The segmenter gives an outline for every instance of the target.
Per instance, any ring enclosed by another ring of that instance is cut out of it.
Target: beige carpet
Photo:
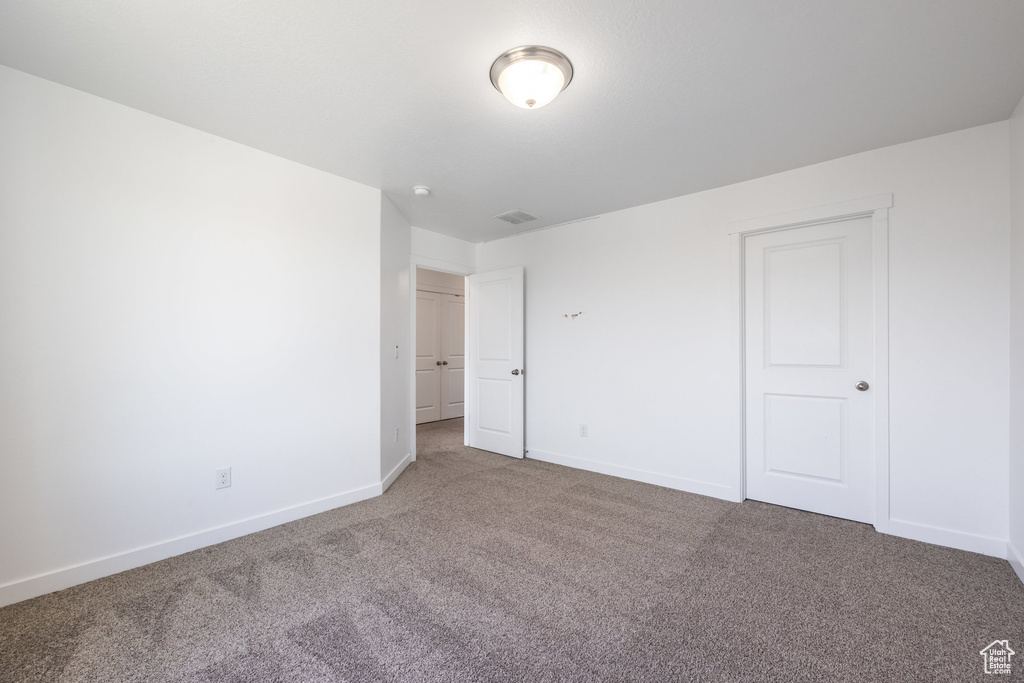
[[[1024,678],[1024,586],[1002,560],[885,536],[864,525],[753,502],[736,504],[528,460],[520,461],[461,447],[461,419],[421,427],[419,457],[384,496],[0,610],[0,680],[7,681],[889,681],[978,681],[996,679],[983,674],[980,650],[994,639],[1009,639],[1017,654],[1011,681]]]

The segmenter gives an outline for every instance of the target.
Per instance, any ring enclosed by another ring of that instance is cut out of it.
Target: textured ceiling
[[[715,187],[887,145],[1005,119],[1024,94],[1024,2],[1017,0],[550,0],[530,2],[478,0],[240,0],[152,2],[133,0],[0,0],[0,63],[384,190],[415,225],[475,242]],[[487,69],[500,52],[521,44],[546,44],[566,52],[576,67],[572,84],[551,104],[534,112],[514,107],[490,86]],[[542,218],[514,227],[491,216],[521,208]],[[411,193],[415,184],[429,185],[434,193],[424,200]]]

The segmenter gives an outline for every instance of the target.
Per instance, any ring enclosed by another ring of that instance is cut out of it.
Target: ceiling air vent
[[[516,225],[526,222],[536,220],[538,217],[522,210],[513,210],[493,217],[507,222],[511,224]]]

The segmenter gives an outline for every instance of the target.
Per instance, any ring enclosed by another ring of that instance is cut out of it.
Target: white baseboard
[[[168,540],[9,583],[0,586],[0,607],[43,595],[205,547],[247,535],[282,524],[381,495],[382,483],[349,491]]]
[[[1012,542],[1008,542],[1006,554],[1008,560],[1022,582],[1024,582],[1024,555]]]
[[[381,486],[382,492],[387,490],[390,486],[413,460],[412,452],[410,452],[397,464],[382,482]]]
[[[900,537],[968,551],[1005,559],[1007,555],[1007,540],[989,537],[900,520],[890,519],[887,524],[875,526],[879,531]]]
[[[734,502],[742,502],[742,495],[734,487],[632,468],[615,464],[529,448],[527,458],[647,483],[696,494],[709,496]]]

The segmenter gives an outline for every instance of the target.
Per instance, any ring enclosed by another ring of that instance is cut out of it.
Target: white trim
[[[891,208],[893,204],[893,194],[883,194],[834,204],[817,206],[780,214],[756,217],[728,222],[730,234],[742,234],[769,229],[787,229],[824,221],[830,222],[851,217],[871,214],[879,210]]]
[[[377,496],[382,493],[382,486],[378,483],[286,508],[141,547],[6,584],[0,586],[0,607],[43,595],[209,546],[244,536],[289,522]]]
[[[887,534],[909,539],[962,550],[978,553],[1003,559],[1007,558],[1007,543],[1006,539],[1000,539],[964,532],[941,528],[918,523],[894,519],[888,519],[888,525]]]
[[[470,390],[470,374],[468,370],[472,361],[470,336],[471,328],[470,322],[471,310],[469,280],[467,274],[465,290],[464,323],[465,336],[464,341],[464,383],[464,422],[463,445],[469,448],[471,431],[473,424],[473,412],[471,403],[467,400]]]
[[[887,532],[890,524],[889,376],[888,253],[888,208],[879,208],[872,213],[872,258],[874,325],[874,373],[873,384],[875,419],[874,429],[875,483],[875,504],[874,525],[877,531]],[[889,207],[892,203],[891,195],[887,195]]]
[[[889,441],[888,265],[888,209],[893,206],[893,194],[884,194],[835,204],[813,207],[786,213],[729,222],[729,235],[738,270],[734,280],[733,298],[738,308],[734,321],[738,332],[733,338],[739,340],[740,366],[740,437],[739,452],[740,470],[736,479],[742,500],[746,498],[745,407],[746,401],[745,332],[745,238],[757,234],[786,230],[859,217],[872,217],[872,290],[875,371],[872,382],[875,404],[875,423],[874,462],[875,476],[874,499],[874,526],[877,531],[888,533],[894,523],[889,517],[890,504],[889,475],[890,470]]]
[[[412,461],[412,453],[410,452],[399,462],[381,483],[381,487],[382,493],[387,490],[390,486],[399,476]]]
[[[410,379],[410,389],[408,399],[408,427],[411,438],[410,449],[412,462],[416,460],[417,454],[416,408],[416,350],[417,328],[417,304],[418,276],[417,269],[421,260],[425,261],[430,259],[419,259],[413,255],[410,259],[411,264],[409,281],[410,315],[410,334],[408,346],[410,357],[409,367]]]
[[[632,468],[606,462],[587,459],[529,448],[527,452],[526,458],[641,482],[687,492],[740,503],[742,498],[734,487],[730,486]]]
[[[450,273],[460,275],[467,275],[472,274],[476,271],[471,267],[460,263],[446,261],[422,256],[412,255],[411,260],[412,265],[431,270]]]
[[[1019,578],[1024,583],[1024,555],[1014,546],[1012,542],[1007,542],[1006,557]]]
[[[745,351],[745,340],[746,336],[744,299],[745,285],[745,257],[743,236],[736,232],[729,235],[731,249],[735,256],[734,264],[737,269],[732,280],[731,300],[735,303],[737,315],[733,316],[734,326],[732,339],[737,343],[736,351],[739,367],[739,381],[738,406],[739,416],[736,470],[734,476],[734,489],[739,492],[739,501],[745,500],[746,484],[745,427],[746,423],[746,406],[745,383],[746,378]]]
[[[430,284],[421,285],[417,283],[417,291],[430,293],[449,294],[460,297],[465,297],[465,292],[462,290],[442,285]]]

